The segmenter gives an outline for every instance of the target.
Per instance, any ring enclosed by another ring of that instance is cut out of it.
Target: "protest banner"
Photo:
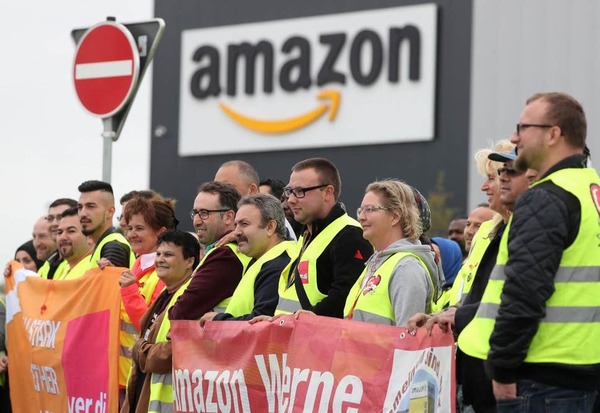
[[[436,327],[430,337],[422,328],[413,336],[403,328],[301,314],[297,320],[291,315],[282,317],[273,322],[262,322],[252,325],[246,322],[208,322],[203,330],[196,321],[172,321],[172,328],[174,409],[178,412],[220,411],[239,412],[435,412],[447,413],[455,411],[454,355],[454,341],[451,334],[444,334]]]
[[[116,412],[118,408],[118,372],[120,289],[118,280],[123,268],[92,269],[79,279],[62,281],[47,280],[28,270],[18,269],[18,264],[13,263],[11,275],[6,278],[7,336],[7,350],[9,358],[9,375],[12,407],[14,412],[33,412],[56,413],[68,412],[103,413]]]

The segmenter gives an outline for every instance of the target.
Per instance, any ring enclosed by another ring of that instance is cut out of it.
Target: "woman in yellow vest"
[[[156,261],[156,273],[166,287],[151,305],[141,320],[142,335],[132,349],[133,366],[127,386],[127,396],[120,413],[131,413],[173,411],[173,407],[171,371],[172,363],[171,342],[167,337],[170,327],[170,323],[167,315],[169,309],[186,288],[191,278],[194,268],[198,265],[200,248],[198,242],[193,235],[183,231],[169,230],[160,235],[157,242]]]
[[[434,254],[429,246],[420,244],[419,238],[422,232],[422,226],[419,212],[412,187],[399,180],[385,180],[372,183],[368,186],[357,215],[363,229],[363,235],[374,247],[376,251],[368,261],[365,269],[349,293],[344,312],[345,318],[382,324],[403,326],[415,312],[429,312],[439,284],[441,270],[434,260]]]
[[[157,195],[153,198],[135,197],[128,202],[123,212],[123,217],[128,227],[127,238],[137,258],[131,270],[124,271],[119,279],[124,313],[122,312],[120,331],[120,343],[122,347],[119,359],[119,382],[122,389],[121,394],[121,401],[124,397],[124,392],[131,365],[131,359],[128,355],[140,331],[140,321],[150,305],[164,288],[164,284],[157,275],[155,267],[156,245],[158,237],[168,229],[174,229],[178,223],[174,213],[174,201]]]

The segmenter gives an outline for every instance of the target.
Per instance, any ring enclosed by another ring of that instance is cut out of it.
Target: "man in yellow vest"
[[[493,217],[494,211],[489,208],[489,204],[485,203],[477,205],[474,209],[470,211],[467,219],[466,224],[464,231],[465,248],[467,252],[470,252],[473,239],[475,235],[478,231],[482,223],[491,220]]]
[[[48,228],[55,243],[57,243],[57,232],[62,213],[68,209],[77,206],[77,201],[69,198],[59,198],[51,203],[48,209],[48,215],[45,217],[48,224]],[[38,271],[38,272],[42,278],[53,279],[55,273],[62,262],[64,261],[58,249],[52,254]]]
[[[253,166],[242,160],[233,160],[223,163],[216,172],[214,181],[224,183],[234,186],[238,191],[241,197],[254,194],[259,193],[259,187],[260,181],[258,173]],[[287,232],[287,236],[296,241],[294,229],[286,219],[285,222]],[[226,238],[216,244],[219,246],[235,240]]]
[[[242,198],[238,205],[238,209],[235,219],[235,229],[233,233],[236,237],[239,251],[252,258],[251,263],[234,293],[224,313],[211,312],[204,315],[200,321],[202,325],[207,321],[216,320],[248,320],[260,315],[273,316],[278,300],[278,284],[282,273],[290,262],[291,258],[295,258],[296,246],[296,241],[286,240],[285,216],[280,200],[269,194],[256,194]]]
[[[133,264],[135,257],[128,242],[113,226],[113,217],[115,212],[113,188],[109,183],[93,180],[84,182],[79,186],[80,196],[78,204],[79,216],[83,234],[90,237],[95,244],[95,248],[89,261],[89,269],[99,266],[110,265],[117,267],[130,268]]]
[[[58,261],[60,260],[56,242],[50,230],[50,225],[45,216],[39,218],[34,225],[32,233],[33,244],[36,254],[36,258],[44,263],[41,268],[38,269],[38,272],[42,278],[48,278],[48,273],[51,267],[52,266],[56,266]]]
[[[93,249],[93,243],[83,234],[79,220],[77,207],[73,207],[62,212],[57,231],[57,241],[60,254],[63,260],[58,267],[54,275],[53,279],[58,280],[67,280],[79,278],[88,270],[89,266],[88,259]]]
[[[591,412],[600,380],[600,324],[597,319],[600,308],[600,178],[594,169],[586,167],[586,121],[583,109],[575,99],[563,93],[542,93],[530,97],[511,140],[517,145],[518,156],[515,164],[518,169],[534,168],[540,172],[540,179],[521,196],[501,240],[496,266],[491,275],[475,318],[461,333],[458,343],[460,348],[471,356],[486,359],[486,371],[491,378],[499,412],[517,411],[540,412],[562,407],[561,411],[578,412]]]
[[[293,313],[302,309],[321,315],[342,318],[346,299],[351,288],[364,269],[365,262],[373,254],[373,247],[362,237],[362,229],[356,220],[348,216],[342,205],[337,202],[341,192],[341,179],[336,166],[329,160],[322,158],[312,158],[297,163],[292,169],[289,185],[283,190],[296,221],[305,225],[303,235],[299,241],[301,246],[300,256],[294,263],[289,275],[281,278],[279,290],[280,296],[276,314]]]
[[[222,237],[234,230],[234,221],[240,196],[238,192],[232,185],[210,181],[201,185],[190,215],[200,242],[205,248],[205,254],[195,272],[191,282],[185,291],[170,310],[169,315],[170,320],[198,320],[206,313],[210,311],[223,311],[226,307],[242,276],[250,260],[249,257],[239,252],[236,244],[230,243],[220,246],[214,246]]]

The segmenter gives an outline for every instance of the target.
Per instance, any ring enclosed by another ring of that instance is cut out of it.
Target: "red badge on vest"
[[[590,189],[591,195],[593,200],[599,215],[600,215],[600,186],[596,184],[592,184],[590,185]]]
[[[372,294],[374,293],[376,288],[380,283],[381,279],[381,275],[378,275],[371,277],[367,282],[366,286],[363,288],[362,293],[363,295]]]
[[[302,284],[308,284],[309,280],[308,281],[308,276],[309,262],[307,261],[300,261],[298,265],[298,271]]]
[[[364,259],[360,251],[361,250],[357,250],[354,256],[354,258],[361,260],[365,261],[364,260]]]

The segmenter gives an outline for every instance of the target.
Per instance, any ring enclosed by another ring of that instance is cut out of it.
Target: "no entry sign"
[[[92,114],[106,119],[119,112],[129,100],[136,86],[140,69],[138,50],[132,35],[126,27],[116,22],[106,21],[90,28],[82,37],[78,45],[75,57],[73,72],[75,88],[78,98],[86,110]]]

